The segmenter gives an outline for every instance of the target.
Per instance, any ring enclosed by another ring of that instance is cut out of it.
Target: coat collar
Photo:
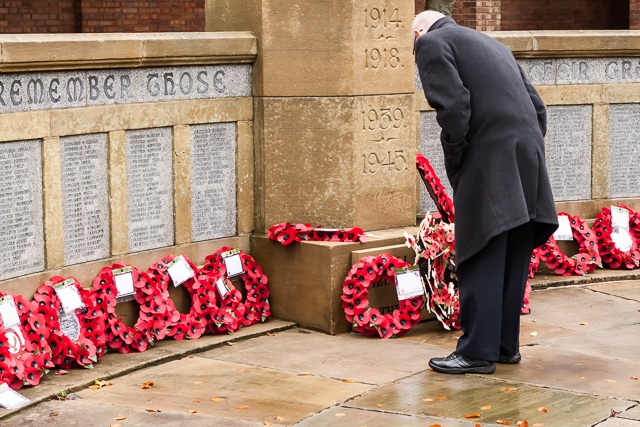
[[[448,17],[443,17],[437,21],[432,25],[428,31],[429,32],[436,30],[440,28],[453,25],[457,25],[455,21],[452,18]]]

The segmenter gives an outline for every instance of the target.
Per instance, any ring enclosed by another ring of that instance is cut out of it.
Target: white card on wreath
[[[569,217],[563,215],[559,215],[558,218],[559,225],[558,229],[554,232],[553,236],[556,241],[573,241],[573,234],[570,223]]]
[[[7,329],[20,324],[20,318],[13,298],[10,294],[1,298],[0,299],[0,315],[4,328]]]
[[[239,249],[235,249],[221,254],[226,267],[226,271],[227,277],[231,277],[243,274],[245,269],[243,267]]]
[[[16,409],[28,404],[30,400],[13,390],[6,383],[0,384],[0,406],[7,409]]]
[[[117,291],[117,297],[120,298],[129,296],[134,294],[135,292],[132,269],[130,266],[119,269],[115,269],[112,271]]]
[[[181,254],[168,264],[168,272],[173,282],[175,287],[179,286],[195,276],[195,274],[192,268],[187,262]]]
[[[619,227],[629,229],[630,217],[628,209],[621,208],[617,206],[611,206],[611,215],[612,217],[611,222],[612,228]]]
[[[629,230],[630,224],[630,216],[628,210],[617,206],[611,206],[611,213],[612,217],[611,222],[612,229],[611,236],[612,241],[618,249],[624,252],[628,252],[632,247],[632,238]]]
[[[396,271],[395,277],[396,281],[396,288],[399,301],[405,300],[424,295],[425,291],[421,277],[418,269],[401,269]]]
[[[54,286],[55,291],[61,304],[62,309],[66,313],[71,313],[77,309],[81,309],[85,307],[85,305],[80,295],[74,279],[68,279],[63,282]]]
[[[216,281],[216,287],[220,295],[221,299],[224,299],[229,293],[229,289],[224,278],[221,277],[221,278]]]

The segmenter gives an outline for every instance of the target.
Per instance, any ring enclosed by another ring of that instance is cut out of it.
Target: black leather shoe
[[[479,374],[491,374],[495,372],[496,366],[494,362],[471,358],[465,356],[455,352],[444,358],[434,358],[429,361],[429,365],[433,370],[441,373],[456,374],[474,373]]]
[[[507,364],[516,364],[520,362],[521,360],[521,355],[518,351],[516,354],[510,357],[504,356],[500,356],[498,362],[498,363]]]

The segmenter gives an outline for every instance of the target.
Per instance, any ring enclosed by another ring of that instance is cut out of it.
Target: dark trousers
[[[513,356],[519,348],[520,312],[523,300],[531,254],[533,249],[535,224],[531,222],[503,233],[491,239],[481,251],[456,267],[460,294],[460,321],[463,334],[458,342],[456,351],[463,355],[489,361],[497,361],[500,356]]]

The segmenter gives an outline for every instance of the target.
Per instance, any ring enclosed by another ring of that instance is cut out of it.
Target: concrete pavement
[[[97,390],[87,388],[92,371],[73,371],[59,378],[49,374],[42,385],[22,392],[32,399],[62,388],[77,389],[80,399],[64,401],[50,400],[16,414],[4,422],[8,426],[134,426],[153,425],[178,426],[239,426],[292,425],[305,427],[472,426],[515,425],[564,426],[640,427],[640,291],[640,281],[623,281],[533,291],[531,315],[522,317],[522,362],[518,365],[499,365],[494,375],[447,376],[428,371],[427,359],[453,351],[459,332],[446,332],[435,322],[421,323],[401,339],[385,340],[365,338],[355,334],[332,336],[296,328],[285,322],[274,321],[244,329],[245,339],[228,345],[218,336],[192,342],[163,342],[149,352],[136,355],[112,355],[96,366],[94,373],[114,383]],[[154,382],[150,388],[139,388],[146,382]],[[152,353],[169,352],[159,358]]]

